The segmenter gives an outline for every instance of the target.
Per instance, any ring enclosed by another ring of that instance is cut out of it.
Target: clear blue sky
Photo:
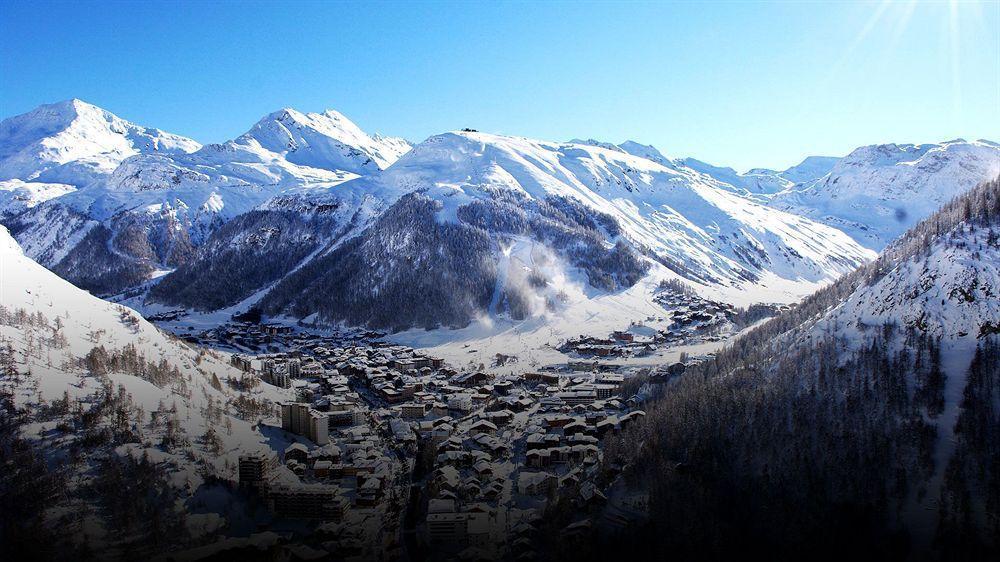
[[[753,166],[785,167],[810,154],[840,155],[861,144],[881,142],[933,142],[958,137],[1000,139],[1000,3],[994,0],[974,2],[851,2],[495,3],[222,3],[138,2],[4,3],[0,11],[0,117],[22,113],[42,103],[78,97],[137,122],[212,143],[237,136],[264,114],[287,105],[307,112],[336,107],[366,130],[421,140],[432,134],[462,127],[555,140],[583,137],[618,142],[628,139],[654,144],[670,156],[690,156],[743,169]]]

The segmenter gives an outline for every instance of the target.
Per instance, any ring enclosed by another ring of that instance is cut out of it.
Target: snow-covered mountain
[[[804,183],[774,196],[770,203],[774,207],[815,219],[842,230],[867,247],[879,250],[923,218],[928,216],[950,200],[978,183],[994,177],[1000,172],[1000,145],[987,141],[972,141],[957,140],[936,144],[912,145],[885,144],[861,147],[837,162],[827,174],[817,181]]]
[[[161,151],[142,153],[122,160],[112,172],[101,175],[82,188],[42,204],[27,206],[20,215],[5,220],[29,255],[83,287],[101,293],[115,292],[141,284],[159,271],[165,272],[183,264],[212,232],[231,218],[249,211],[276,195],[328,190],[361,174],[376,174],[410,147],[403,139],[369,136],[336,111],[308,115],[287,108],[267,115],[237,139],[220,144],[207,145],[190,153]]]
[[[285,262],[280,275],[297,268],[278,284],[272,276],[245,287],[222,304],[231,306],[267,287],[269,292],[259,303],[269,313],[396,328],[416,326],[462,326],[481,314],[520,317],[552,309],[554,279],[578,278],[594,294],[625,291],[645,276],[679,276],[738,294],[755,287],[763,299],[791,301],[875,256],[835,229],[762,206],[718,186],[718,182],[683,167],[668,167],[617,148],[573,143],[557,143],[467,131],[437,135],[421,143],[378,176],[347,181],[338,190],[380,195],[388,210],[366,215],[372,222],[349,236],[311,238],[309,244],[276,245],[269,253],[299,257]],[[165,279],[152,296],[171,305],[212,308],[205,299],[221,281],[213,274],[197,293],[183,289],[224,263],[212,255],[205,255]],[[209,243],[232,250],[241,237],[228,231],[229,238]],[[240,256],[256,256],[260,250],[244,244]],[[287,225],[292,233],[305,225]],[[274,225],[286,219],[275,215]]]
[[[765,201],[772,195],[793,188],[795,185],[816,180],[826,175],[840,159],[836,157],[810,156],[797,165],[782,171],[758,168],[741,173],[731,168],[716,166],[691,158],[681,159],[679,163],[719,181],[732,186],[750,197]]]
[[[927,218],[890,245],[877,259],[812,295],[775,318],[738,337],[712,359],[692,366],[665,391],[643,405],[648,416],[618,441],[622,453],[609,453],[605,460],[625,468],[628,492],[649,492],[648,529],[620,540],[640,543],[654,552],[670,547],[693,553],[716,545],[717,534],[676,527],[675,521],[729,520],[733,512],[754,514],[737,520],[741,552],[791,560],[816,549],[829,559],[863,558],[874,549],[891,559],[988,559],[996,544],[996,527],[990,515],[1000,477],[997,466],[1000,381],[1000,178],[979,185]],[[860,513],[861,527],[843,517],[844,512]],[[614,543],[609,552],[621,552],[628,546]],[[622,513],[610,506],[607,515]],[[890,535],[897,544],[886,548]]]
[[[317,113],[304,114],[287,107],[264,117],[236,142],[249,145],[253,140],[266,150],[283,155],[286,160],[292,163],[315,168],[346,171],[361,174],[386,168],[412,147],[407,140],[394,137],[370,136],[341,114],[333,110]]]
[[[1000,332],[1000,267],[1000,238],[997,228],[1000,223],[1000,178],[983,183],[954,199],[891,243],[876,259],[841,279],[827,289],[807,298],[793,316],[809,317],[809,310],[821,309],[822,313],[804,323],[814,334],[836,332],[853,336],[890,323],[943,339],[981,338]]]
[[[676,266],[695,280],[734,284],[772,273],[783,279],[816,281],[833,278],[871,256],[838,232],[784,213],[778,213],[734,195],[686,169],[666,166],[625,152],[591,145],[557,143],[473,132],[458,132],[431,137],[383,174],[382,181],[406,190],[418,190],[444,204],[443,218],[456,221],[458,207],[474,201],[507,194],[535,201],[558,198],[571,200],[594,212],[609,216],[620,226],[620,233],[606,232],[608,243],[621,237],[669,266]]]
[[[306,113],[284,109],[268,114],[237,139],[198,148],[167,134],[134,126],[94,107],[73,100],[4,121],[7,139],[33,139],[45,146],[73,146],[72,136],[95,136],[87,149],[75,147],[56,168],[36,158],[35,171],[21,170],[26,178],[52,178],[51,169],[73,170],[83,165],[99,171],[89,183],[56,186],[18,178],[3,182],[3,219],[29,256],[82,287],[101,294],[144,288],[152,280],[164,279],[151,293],[156,301],[206,310],[261,303],[271,313],[331,320],[371,321],[371,306],[393,286],[404,301],[419,298],[411,276],[424,274],[434,291],[452,290],[457,308],[450,311],[439,303],[401,323],[384,316],[382,326],[463,325],[480,313],[523,316],[532,300],[552,301],[551,289],[529,290],[526,277],[509,271],[515,261],[524,272],[534,269],[519,257],[543,250],[559,263],[558,277],[580,279],[589,290],[610,293],[626,290],[645,277],[679,277],[717,292],[723,300],[793,301],[875,256],[839,229],[855,224],[862,236],[885,225],[858,224],[796,203],[851,200],[841,188],[883,200],[901,200],[919,191],[921,201],[905,213],[908,218],[922,216],[993,169],[998,146],[984,142],[857,150],[846,158],[811,157],[785,171],[757,169],[742,173],[693,160],[667,158],[654,147],[630,141],[617,145],[590,140],[561,143],[467,131],[438,134],[412,148],[405,140],[367,134],[338,112]],[[351,284],[352,302],[333,307],[332,301],[313,300],[313,295],[343,288]],[[415,266],[436,252],[443,272]],[[51,113],[67,122],[63,128],[40,126]],[[331,278],[333,267],[357,273],[352,280]],[[373,275],[366,287],[354,286]]]
[[[625,152],[657,163],[675,170],[690,170],[704,175],[716,181],[720,187],[759,201],[765,201],[772,195],[801,183],[810,182],[825,176],[839,160],[839,157],[811,156],[805,158],[802,162],[783,171],[757,168],[741,173],[729,167],[717,166],[692,158],[668,158],[652,145],[646,145],[630,140],[617,145],[591,140],[586,141],[571,141]]]
[[[201,146],[193,140],[159,130],[134,124],[100,108],[77,99],[41,106],[27,113],[0,121],[0,180],[20,179],[28,182],[65,184],[80,187],[111,174],[122,161],[138,154],[182,154],[198,150]]]

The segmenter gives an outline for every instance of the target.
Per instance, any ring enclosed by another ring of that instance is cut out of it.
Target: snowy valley
[[[892,558],[920,551],[976,557],[996,550],[1000,307],[1000,146],[988,140],[860,147],[844,157],[810,156],[789,169],[739,171],[689,158],[671,158],[640,142],[548,141],[462,129],[417,142],[367,133],[338,112],[270,112],[233,141],[208,145],[129,122],[80,100],[71,99],[0,122],[0,454],[0,502],[21,507],[4,513],[2,538],[18,553],[46,543],[43,555],[101,553],[100,558],[224,559],[250,555],[270,559],[504,559],[676,555],[696,558],[718,545],[710,520],[748,554],[793,557],[805,536],[836,555],[865,557],[875,537],[893,536],[878,552]]]

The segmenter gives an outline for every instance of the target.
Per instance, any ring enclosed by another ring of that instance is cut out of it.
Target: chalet
[[[451,435],[455,428],[450,424],[445,423],[435,427],[431,432],[431,438],[433,442],[443,442],[450,438]]]
[[[628,424],[646,415],[644,411],[640,410],[636,410],[624,415],[620,417],[619,425],[623,427]]]
[[[452,383],[458,386],[464,387],[466,388],[476,386],[487,382],[488,377],[485,373],[479,372],[471,372],[469,373],[465,373],[457,376],[452,379]]]
[[[377,393],[382,399],[391,404],[400,402],[404,400],[404,398],[401,392],[390,385],[386,384],[381,386],[377,389]]]
[[[260,326],[260,330],[262,334],[273,336],[280,335],[284,335],[291,334],[293,330],[292,327],[275,324],[268,324]]]
[[[480,434],[473,438],[473,441],[479,446],[493,455],[502,455],[510,451],[510,445],[504,442],[499,440],[492,436],[484,434]]]
[[[594,345],[590,347],[590,353],[596,356],[601,357],[605,357],[613,355],[617,350],[616,346],[612,345]]]
[[[518,476],[517,487],[518,492],[525,495],[546,495],[555,490],[558,485],[558,480],[556,476],[547,472],[533,472],[521,471]]]
[[[485,420],[480,420],[473,424],[469,429],[469,434],[472,435],[484,434],[491,435],[495,435],[498,427],[492,422]]]
[[[304,462],[309,458],[308,449],[303,443],[293,443],[284,450],[284,456],[286,463],[291,460],[302,462]]]
[[[635,339],[632,333],[625,331],[616,331],[612,333],[615,340],[626,342],[631,342]]]
[[[504,409],[503,410],[492,412],[488,416],[491,421],[498,426],[507,425],[513,420],[514,414],[511,410]]]
[[[411,403],[405,403],[400,406],[400,412],[403,418],[410,419],[419,419],[425,417],[431,405],[426,403],[409,402]]]
[[[340,461],[342,454],[341,448],[331,442],[321,447],[311,450],[308,455],[308,458],[312,460],[327,460],[336,463]]]
[[[498,395],[503,396],[507,395],[513,388],[513,383],[509,381],[502,381],[496,382],[493,386],[493,392]]]
[[[330,469],[333,463],[330,461],[322,460],[318,460],[313,463],[312,469],[314,477],[318,479],[324,479],[328,478]]]
[[[588,425],[580,420],[574,420],[563,427],[564,434],[568,436],[580,433],[586,433],[589,429]]]
[[[561,383],[561,377],[557,374],[553,373],[535,372],[530,372],[528,373],[524,373],[523,378],[525,381],[532,382],[538,382],[550,385],[559,386]]]
[[[550,466],[552,461],[551,449],[532,449],[527,451],[526,456],[526,466],[533,468],[542,468]]]
[[[482,479],[483,478],[492,477],[494,472],[493,468],[493,464],[488,461],[484,459],[480,459],[473,464],[473,469],[478,477]]]
[[[597,423],[595,427],[595,432],[597,436],[602,437],[607,433],[615,429],[618,421],[616,417],[610,417]]]
[[[552,448],[551,447],[560,445],[562,437],[557,434],[551,434],[535,433],[528,436],[526,440],[526,446],[527,450]]]
[[[567,415],[557,414],[551,414],[543,417],[542,422],[543,420],[544,425],[550,428],[560,428],[575,420],[573,418]]]

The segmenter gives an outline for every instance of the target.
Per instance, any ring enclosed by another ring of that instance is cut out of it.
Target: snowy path
[[[914,490],[903,512],[903,522],[912,534],[914,553],[926,553],[930,548],[936,531],[939,518],[939,507],[945,473],[956,447],[956,436],[955,431],[960,413],[968,371],[976,349],[976,342],[974,338],[967,337],[962,339],[942,343],[941,358],[943,371],[946,377],[944,391],[944,408],[942,413],[937,419],[937,435],[933,453],[934,463],[934,471],[928,483],[925,495],[921,498],[917,497]]]

